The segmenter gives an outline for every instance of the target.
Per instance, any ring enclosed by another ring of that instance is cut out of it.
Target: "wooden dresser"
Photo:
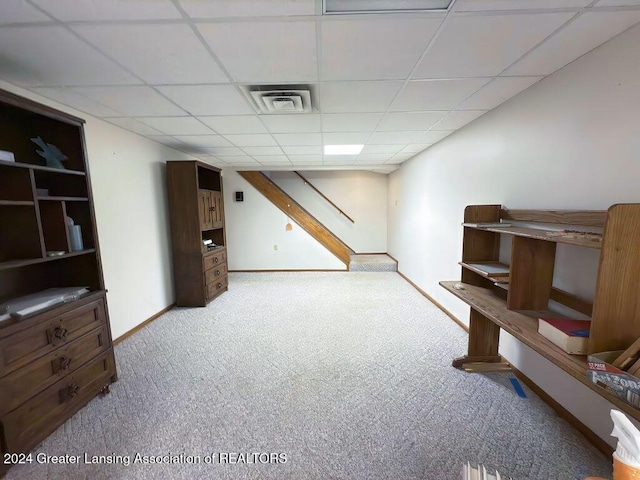
[[[222,181],[219,169],[197,161],[168,161],[167,166],[167,178],[171,231],[176,302],[178,306],[203,306],[228,289],[227,283],[227,259]],[[205,241],[212,244],[205,246]]]
[[[0,150],[14,154],[0,161],[0,455],[0,477],[12,466],[4,462],[6,453],[27,454],[44,439],[99,393],[108,391],[108,386],[117,379],[95,219],[90,178],[87,164],[82,120],[0,90]],[[58,296],[59,302],[27,312],[17,299],[51,290],[65,288],[85,292],[78,295]],[[43,147],[32,140],[39,137],[46,144],[52,144],[67,157],[59,166],[51,166],[36,152]],[[77,227],[69,228],[70,220]]]

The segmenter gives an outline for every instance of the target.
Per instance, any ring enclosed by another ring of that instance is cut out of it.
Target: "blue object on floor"
[[[514,388],[519,397],[526,398],[526,395],[519,382],[516,378],[511,378],[510,380]]]

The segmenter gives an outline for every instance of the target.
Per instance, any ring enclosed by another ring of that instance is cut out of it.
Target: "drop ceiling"
[[[328,168],[366,169],[386,173],[587,52],[640,22],[640,0],[455,0],[447,11],[364,14],[323,15],[321,0],[1,0],[0,5],[0,77],[1,79],[218,166],[266,170]],[[307,113],[261,114],[246,92],[249,85],[307,85],[312,92],[313,109]],[[323,156],[324,144],[365,144],[357,156]]]

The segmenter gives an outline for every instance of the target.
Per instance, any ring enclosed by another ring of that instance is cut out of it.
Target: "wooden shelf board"
[[[63,259],[96,252],[95,249],[84,249],[86,250],[72,252],[64,254],[59,256],[40,258],[25,259],[8,261],[0,263],[0,271],[9,269],[16,268]]]
[[[35,202],[31,201],[22,201],[4,200],[0,200],[0,206],[33,206]]]
[[[537,333],[537,317],[550,315],[557,316],[563,316],[555,312],[549,311],[512,311],[507,309],[505,301],[493,294],[491,290],[455,281],[443,281],[439,284],[448,291],[466,303],[526,345],[577,379],[620,409],[634,418],[640,421],[640,411],[607,392],[590,381],[587,375],[587,360],[585,355],[569,355],[544,337]],[[457,284],[461,284],[463,289],[453,288]]]
[[[516,236],[531,238],[547,241],[585,247],[599,249],[601,248],[601,242],[583,238],[572,238],[557,236],[547,236],[546,232],[555,232],[552,230],[539,229],[524,227],[510,226],[512,227],[502,227],[498,228],[486,227],[467,227],[492,232],[510,234]]]
[[[52,172],[64,174],[77,175],[86,176],[86,173],[81,171],[66,169],[61,169],[26,163],[5,161],[0,159],[0,166],[6,166],[20,168],[30,168],[36,170]]]
[[[58,196],[39,196],[37,197],[39,201],[88,201],[88,197],[78,197]]]
[[[460,265],[486,278],[488,278],[494,281],[499,281],[496,277],[506,277],[508,280],[509,272],[509,266],[505,264],[498,262],[490,261],[492,262],[482,261],[477,262],[459,262]],[[481,268],[483,266],[491,267],[493,269],[497,268],[501,270],[500,272],[490,272],[486,271]],[[501,282],[505,282],[502,279]]]

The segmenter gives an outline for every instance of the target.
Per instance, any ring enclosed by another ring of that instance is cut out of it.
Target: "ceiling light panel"
[[[397,12],[408,11],[446,11],[452,2],[452,0],[323,0],[323,14],[370,13]]]

